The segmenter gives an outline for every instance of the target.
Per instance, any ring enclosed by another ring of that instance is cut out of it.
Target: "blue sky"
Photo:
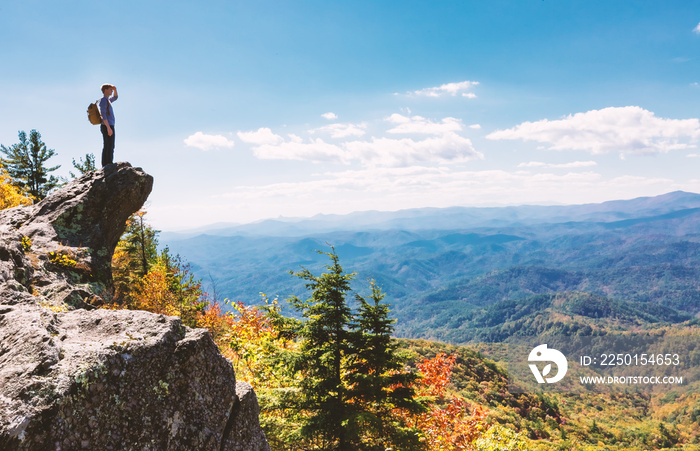
[[[151,223],[162,230],[177,230],[219,222],[248,222],[265,218],[425,207],[582,203],[660,194],[675,190],[700,192],[700,2],[681,0],[619,2],[550,0],[474,1],[121,1],[114,5],[84,1],[3,1],[0,5],[0,44],[3,66],[0,76],[0,144],[17,143],[17,130],[38,129],[48,146],[56,150],[61,176],[71,170],[71,159],[102,150],[99,128],[88,123],[84,109],[101,96],[99,86],[106,81],[115,84],[121,97],[114,105],[117,122],[116,161],[129,161],[156,177],[148,208]]]

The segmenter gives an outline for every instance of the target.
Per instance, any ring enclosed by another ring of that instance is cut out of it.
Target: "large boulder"
[[[134,168],[127,163],[110,164],[101,170],[88,173],[47,197],[37,205],[17,207],[0,212],[0,283],[18,282],[27,288],[30,293],[45,297],[44,301],[57,305],[65,303],[74,307],[88,307],[85,301],[108,294],[112,289],[111,260],[116,246],[126,227],[126,222],[130,215],[142,207],[152,189],[153,178],[138,168]]]
[[[151,190],[152,178],[140,170],[122,162],[88,174],[33,206],[0,211],[0,450],[50,450],[270,450],[258,421],[258,404],[250,385],[236,382],[232,364],[222,357],[207,331],[183,326],[178,318],[137,311],[95,309],[91,303],[108,293],[111,286],[109,263],[128,216],[140,208]]]

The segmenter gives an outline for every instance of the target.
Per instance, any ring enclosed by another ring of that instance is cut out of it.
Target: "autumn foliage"
[[[416,365],[422,377],[418,383],[417,389],[418,395],[430,399],[428,411],[411,418],[423,433],[423,438],[429,450],[474,450],[473,442],[481,436],[488,427],[486,420],[488,410],[477,404],[469,405],[462,397],[449,395],[448,389],[453,369],[456,363],[456,355],[449,355],[441,353],[430,359],[426,359]]]
[[[170,292],[170,285],[168,281],[168,276],[161,265],[157,265],[154,269],[148,272],[140,281],[139,285],[135,291],[134,307],[140,310],[144,310],[171,316],[180,316],[180,310],[176,304],[174,297],[174,293]]]
[[[487,410],[450,393],[450,380],[457,356],[442,354],[419,362],[411,369],[391,336],[393,319],[388,317],[388,305],[382,302],[383,295],[373,283],[370,303],[357,296],[361,308],[354,324],[354,313],[344,310],[348,322],[334,327],[336,335],[316,332],[328,329],[325,324],[283,317],[276,299],[271,301],[264,297],[265,307],[254,307],[241,302],[220,302],[207,296],[198,280],[194,279],[188,266],[166,249],[159,254],[154,253],[156,232],[148,228],[141,212],[132,221],[130,228],[117,250],[113,262],[117,302],[111,307],[138,309],[180,317],[186,326],[207,328],[223,355],[232,362],[238,380],[247,381],[255,387],[261,402],[261,423],[266,429],[269,441],[282,449],[397,450],[446,450],[511,449],[475,447],[485,440]],[[328,254],[334,258],[331,273],[316,277],[307,271],[301,274],[310,281],[310,286],[321,291],[308,301],[295,301],[310,319],[318,321],[321,315],[334,314],[334,308],[346,309],[340,296],[350,288],[344,284],[353,276],[342,272],[335,254]],[[341,370],[333,380],[342,394],[336,406],[344,410],[337,425],[342,432],[325,431],[319,421],[336,411],[322,414],[322,407],[307,401],[317,396],[311,389],[330,387],[324,379],[324,372],[308,366],[310,356],[318,354],[316,346],[330,346]],[[329,288],[336,288],[337,294],[330,298],[338,305],[330,308],[325,303]],[[325,439],[319,440],[303,432],[312,429],[324,430]],[[336,336],[345,340],[338,346],[322,342]],[[308,383],[314,377],[314,386]]]
[[[208,303],[204,309],[204,310],[198,313],[197,323],[200,327],[208,329],[214,341],[218,344],[222,343],[223,339],[229,334],[232,326],[232,320],[230,316],[222,313],[220,305],[217,303]]]
[[[22,205],[31,205],[33,202],[31,198],[23,193],[21,189],[13,185],[11,178],[4,169],[0,168],[0,210]]]
[[[223,353],[228,356],[232,363],[239,379],[248,382],[256,388],[269,388],[279,386],[283,377],[274,357],[296,346],[293,342],[280,336],[271,319],[259,308],[246,305],[241,302],[228,302],[233,310],[223,316],[228,326],[228,331],[221,335],[218,344]],[[277,308],[276,300],[268,304],[273,309]]]

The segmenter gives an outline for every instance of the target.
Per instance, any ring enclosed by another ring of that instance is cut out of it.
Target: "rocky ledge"
[[[88,174],[57,191],[37,205],[0,211],[0,450],[250,450],[270,450],[258,421],[259,405],[250,385],[236,382],[231,363],[221,356],[206,330],[184,327],[178,318],[136,311],[94,309],[111,290],[110,260],[128,217],[143,205],[152,187],[152,177],[124,162]]]

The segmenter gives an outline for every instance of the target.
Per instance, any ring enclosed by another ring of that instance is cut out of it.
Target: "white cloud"
[[[420,90],[414,91],[412,94],[420,96],[433,97],[440,97],[444,95],[456,96],[458,94],[468,98],[476,98],[475,94],[471,92],[467,92],[473,87],[479,84],[479,82],[471,81],[464,81],[462,82],[450,83],[444,84],[438,87],[425,88]]]
[[[291,134],[289,140],[278,141],[253,146],[254,155],[261,159],[306,160],[314,162],[335,162],[345,164],[356,162],[366,166],[403,167],[418,163],[431,165],[450,162],[464,162],[475,159],[480,159],[484,156],[475,150],[470,140],[448,131],[442,135],[419,140],[409,138],[397,139],[383,137],[379,138],[373,137],[369,140],[353,140],[335,144],[329,143],[320,138],[306,140]],[[282,139],[279,135],[273,135]]]
[[[407,123],[411,122],[411,118],[397,113],[395,113],[385,119],[388,122],[399,124]],[[417,117],[419,116],[414,116]]]
[[[328,112],[321,115],[324,118],[330,120],[334,120],[338,118],[338,117],[335,113],[331,112]]]
[[[473,124],[468,127],[471,129],[480,129],[482,128],[480,124]]]
[[[551,121],[546,119],[535,122],[525,122],[511,129],[499,130],[488,135],[488,139],[496,140],[515,139],[551,144],[550,150],[584,150],[596,155],[619,151],[621,155],[649,155],[665,153],[671,150],[694,148],[694,144],[700,137],[700,122],[697,118],[689,119],[667,119],[656,117],[654,113],[637,106],[612,107],[570,115],[560,120]]]
[[[234,147],[235,143],[229,140],[223,135],[209,135],[202,132],[197,132],[185,139],[184,142],[187,146],[201,149],[206,151],[218,148],[230,148]]]
[[[691,158],[700,158],[700,154],[692,153],[688,154],[687,153],[686,157]]]
[[[393,114],[384,120],[394,126],[385,132],[389,134],[409,134],[432,135],[426,138],[420,139],[409,137],[398,139],[383,136],[366,139],[357,139],[366,134],[368,123],[350,124],[336,123],[309,130],[309,135],[325,134],[341,142],[328,142],[322,138],[304,138],[294,135],[285,138],[272,132],[269,128],[261,128],[256,131],[237,133],[241,140],[252,145],[253,154],[259,159],[305,160],[315,162],[334,162],[348,165],[354,163],[369,167],[404,167],[416,164],[433,166],[437,164],[461,162],[483,158],[483,155],[475,150],[470,140],[456,133],[464,128],[460,119],[448,117],[437,122],[418,116],[411,117],[400,114]]]
[[[693,30],[696,34],[700,34],[700,22]]]
[[[517,167],[528,168],[578,168],[595,166],[598,164],[594,161],[577,161],[568,163],[556,164],[540,162],[532,161],[533,162],[521,163]]]
[[[450,162],[463,162],[475,159],[480,159],[484,156],[475,150],[470,140],[450,132],[442,135],[421,140],[416,140],[408,138],[398,139],[372,137],[371,141],[353,141],[342,144],[349,153],[350,157],[370,166],[403,167],[418,163],[427,164],[440,164]]]
[[[314,129],[309,131],[309,133],[324,133],[328,134],[333,138],[343,138],[351,136],[362,136],[366,133],[367,123],[353,124],[348,124],[336,123]]]
[[[441,134],[460,131],[464,128],[460,119],[449,117],[442,119],[441,122],[434,122],[420,116],[416,116],[408,117],[395,113],[385,119],[386,121],[397,125],[393,128],[386,131],[389,133],[396,134]]]
[[[270,128],[260,128],[256,131],[244,132],[238,132],[237,134],[240,139],[244,142],[257,145],[273,144],[277,144],[282,142],[285,140],[282,137],[273,133]]]
[[[514,203],[523,204],[535,201],[572,202],[572,192],[586,192],[602,184],[609,188],[602,180],[600,174],[589,172],[559,175],[551,174],[522,174],[499,170],[475,171],[454,171],[444,167],[427,168],[411,166],[400,168],[371,168],[330,173],[318,174],[316,180],[277,183],[261,186],[237,186],[232,193],[223,196],[238,200],[245,199],[252,204],[273,202],[279,206],[275,210],[287,208],[291,215],[301,215],[307,207],[307,215],[315,214],[319,211],[330,213],[345,213],[366,209],[392,210],[425,206],[443,207],[461,205]],[[620,181],[625,185],[634,184],[633,180]],[[651,182],[638,179],[637,183],[651,184]],[[342,198],[344,202],[338,203],[337,198]]]
[[[321,139],[312,139],[306,143],[300,138],[294,135],[290,135],[291,140],[286,142],[264,144],[253,148],[254,154],[257,158],[264,159],[301,160],[306,160],[314,162],[330,161],[334,161],[349,164],[347,152],[336,145],[327,143]]]

